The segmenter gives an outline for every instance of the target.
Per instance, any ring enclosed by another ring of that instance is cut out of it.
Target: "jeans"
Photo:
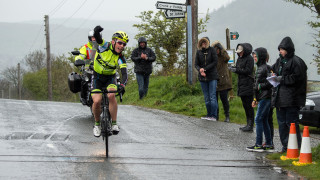
[[[141,99],[146,96],[148,91],[149,81],[150,74],[146,74],[136,73],[136,77],[138,85],[139,93],[139,98]]]
[[[222,102],[224,111],[225,117],[229,117],[229,108],[228,93],[229,90],[224,90],[220,91],[217,91],[216,95],[217,101],[218,102],[218,100],[219,98],[218,97],[220,93],[220,98]],[[219,106],[217,109],[217,120],[219,116]],[[217,104],[218,106],[219,104],[217,102]]]
[[[256,129],[256,145],[262,146],[263,134],[264,132],[266,143],[266,145],[272,145],[271,134],[271,133],[268,121],[270,111],[271,101],[270,99],[262,99],[261,101],[260,99],[258,106],[255,119]]]
[[[273,107],[270,107],[269,116],[268,121],[270,129],[271,135],[271,139],[273,145],[274,132],[273,117]]]
[[[205,103],[207,111],[207,117],[212,117],[217,118],[217,110],[218,106],[217,103],[216,94],[217,80],[211,80],[213,81],[203,82],[200,81],[201,86],[204,96]]]
[[[283,147],[282,148],[283,152],[287,150],[290,127],[291,123],[295,123],[296,129],[297,138],[298,142],[298,147],[300,150],[301,144],[301,136],[299,126],[299,107],[283,107],[279,108],[276,108],[276,111],[279,128],[279,133],[281,142]]]

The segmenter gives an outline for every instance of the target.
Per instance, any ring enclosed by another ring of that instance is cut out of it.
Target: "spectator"
[[[149,83],[149,79],[150,75],[152,72],[152,64],[156,59],[155,52],[154,54],[153,50],[147,47],[147,39],[144,37],[140,37],[138,40],[138,48],[134,49],[131,55],[131,58],[134,63],[134,73],[135,71],[139,90],[139,98],[141,99],[147,95]]]
[[[201,117],[201,119],[216,121],[217,115],[217,106],[216,91],[218,75],[217,72],[217,60],[218,58],[215,49],[212,47],[210,47],[210,42],[208,38],[206,37],[202,37],[198,42],[198,49],[196,54],[195,63],[195,67],[199,72],[199,76],[198,76],[204,96],[205,103],[207,111],[207,113],[206,117]]]
[[[238,91],[237,93],[240,97],[242,101],[242,104],[244,108],[246,116],[247,124],[245,127],[242,127],[239,129],[245,132],[252,132],[253,130],[254,116],[254,110],[251,105],[253,97],[253,83],[254,79],[252,75],[254,66],[254,61],[251,55],[252,51],[252,45],[248,43],[241,43],[243,44],[239,44],[238,43],[236,52],[239,56],[236,63],[236,67],[230,67],[230,70],[235,73],[238,74]]]
[[[220,98],[222,102],[225,115],[225,122],[229,122],[230,121],[229,112],[229,108],[228,93],[232,88],[231,80],[229,76],[228,63],[228,62],[230,58],[227,52],[220,42],[219,41],[215,41],[212,45],[215,49],[217,53],[218,57],[217,69],[219,77],[219,80],[217,86],[217,90],[216,94],[217,102],[218,103],[219,94],[220,94]],[[217,121],[219,118],[219,106],[217,109]]]
[[[271,134],[271,139],[273,145],[274,132],[273,117],[273,111],[274,113],[273,109],[274,109],[271,105],[268,119],[268,123],[270,128]],[[268,64],[269,60],[269,53],[266,61]],[[269,74],[268,75],[269,77]]]
[[[301,136],[299,126],[299,108],[305,105],[306,97],[307,71],[307,67],[304,61],[299,57],[295,55],[295,50],[294,45],[290,37],[285,37],[280,43],[278,47],[279,53],[279,57],[274,65],[272,65],[272,69],[276,76],[277,76],[276,80],[280,83],[274,90],[272,97],[272,104],[276,109],[277,118],[279,126],[279,133],[281,142],[283,146],[281,152],[286,152],[287,150],[288,141],[290,126],[291,123],[295,123],[298,142],[298,147],[301,148]]]
[[[252,107],[258,106],[256,115],[255,119],[256,129],[256,142],[254,146],[249,147],[245,148],[249,151],[260,152],[266,151],[267,152],[274,152],[274,147],[272,143],[271,137],[271,133],[268,121],[270,111],[271,99],[271,91],[272,85],[268,82],[267,78],[271,68],[266,62],[268,57],[268,53],[266,49],[261,47],[254,50],[252,55],[257,66],[257,69],[255,75],[254,91],[255,97],[252,103]],[[262,145],[263,135],[264,132],[266,142],[265,146]]]

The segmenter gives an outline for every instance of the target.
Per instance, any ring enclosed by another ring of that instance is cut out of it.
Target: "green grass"
[[[291,163],[294,161],[300,161],[298,160],[285,160],[287,161],[280,160],[280,156],[286,156],[286,154],[282,154],[278,153],[268,154],[267,157],[270,160],[274,163],[279,167],[281,167],[287,170],[292,171],[298,174],[307,178],[307,179],[318,180],[320,179],[320,146],[318,146],[313,148],[312,149],[312,156],[313,164],[308,165],[304,166],[295,166]]]
[[[195,117],[206,116],[206,109],[203,94],[199,82],[194,85],[189,85],[186,81],[186,76],[170,76],[166,77],[162,76],[151,76],[150,78],[149,91],[147,97],[139,101],[138,86],[135,80],[130,81],[126,88],[126,92],[123,99],[123,104],[128,104],[163,110],[178,114]],[[280,154],[276,153],[268,155],[267,158],[271,160],[278,165],[286,169],[294,171],[303,176],[312,179],[320,179],[320,146],[312,149],[313,161],[318,163],[302,167],[297,167],[292,165],[292,161],[284,161],[280,160]],[[242,124],[246,124],[246,118],[242,104],[241,99],[236,96],[236,90],[234,93],[235,97],[230,102],[230,119],[232,123]],[[220,100],[219,102],[220,120],[224,119],[223,107]],[[274,111],[273,118],[274,128],[277,130],[278,126],[275,109]],[[310,133],[319,133],[319,129],[310,127]],[[303,132],[303,126],[301,126],[301,132]]]
[[[203,94],[199,82],[194,85],[190,85],[186,82],[186,78],[183,76],[171,76],[167,77],[161,76],[151,76],[150,79],[148,96],[139,101],[138,88],[136,81],[132,81],[127,85],[124,99],[123,103],[146,107],[159,109],[188,116],[197,117],[206,116],[206,109]],[[230,107],[240,107],[238,108],[230,108],[230,116],[231,122],[242,124],[246,123],[246,119],[245,115],[240,98],[236,97],[230,102]],[[220,119],[224,119],[224,113],[221,101],[219,101]]]

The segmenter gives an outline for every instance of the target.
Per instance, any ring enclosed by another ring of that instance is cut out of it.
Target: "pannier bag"
[[[80,75],[75,72],[73,72],[69,74],[68,77],[68,85],[71,92],[76,93],[80,92],[81,90],[81,79]]]

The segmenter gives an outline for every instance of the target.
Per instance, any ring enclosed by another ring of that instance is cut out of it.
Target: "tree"
[[[46,67],[46,55],[43,51],[39,50],[35,50],[37,51],[32,52],[24,57],[24,62],[27,66],[30,71],[32,72],[36,72]]]
[[[166,19],[164,12],[161,10],[156,13],[152,11],[147,11],[141,12],[141,16],[136,16],[142,20],[142,24],[135,24],[132,26],[138,28],[139,32],[135,37],[135,40],[142,36],[147,38],[149,47],[153,48],[156,54],[157,58],[157,62],[161,63],[162,67],[163,74],[170,74],[174,72],[175,66],[179,65],[177,63],[180,58],[182,62],[185,67],[186,62],[185,58],[186,30],[186,22],[184,18]],[[198,23],[199,30],[199,34],[206,31],[205,28],[209,18],[208,12],[205,19],[201,19]]]
[[[12,91],[14,91],[14,93],[10,93],[16,98],[18,98],[19,87],[18,86],[19,77],[18,72],[18,66],[11,66],[2,71],[1,74],[3,78],[2,80],[8,84],[8,86],[2,86],[5,87],[13,87]],[[25,70],[21,68],[20,71],[21,78],[24,73],[25,73]]]
[[[308,24],[318,33],[314,34],[315,39],[315,43],[310,46],[318,48],[316,54],[313,54],[315,58],[314,61],[316,62],[318,69],[318,74],[320,74],[320,21],[319,23],[320,15],[320,0],[286,0],[284,1],[291,2],[292,2],[296,4],[302,5],[302,6],[307,8],[312,12],[316,14],[316,21],[309,21]]]
[[[74,71],[71,65],[70,66],[70,61],[72,61],[72,55],[68,58],[62,55],[63,56],[53,57],[52,60],[52,68],[53,96],[53,100],[58,101],[73,101],[76,95],[70,92],[68,88],[68,84],[67,80],[68,74]],[[29,72],[24,75],[23,81],[23,85],[25,89],[27,89],[31,99],[42,100],[47,100],[48,93],[47,88],[48,83],[47,82],[47,71],[46,67],[41,69],[34,72]]]

